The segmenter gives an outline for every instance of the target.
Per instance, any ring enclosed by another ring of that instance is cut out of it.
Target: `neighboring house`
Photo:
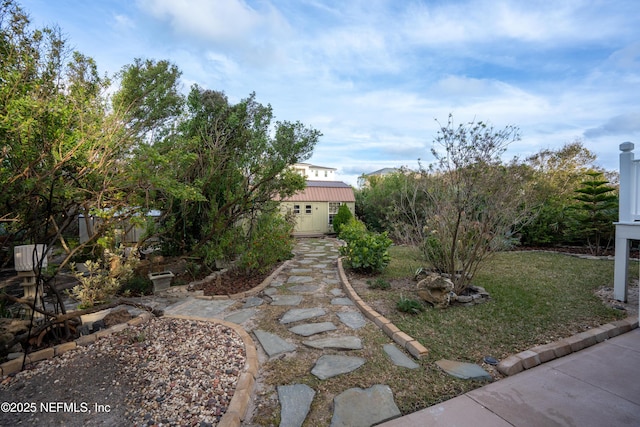
[[[385,168],[366,174],[362,174],[358,179],[358,186],[361,188],[365,188],[369,187],[372,180],[382,178],[387,175],[396,173],[401,171],[401,169],[395,168]]]
[[[308,180],[319,181],[335,181],[335,171],[338,169],[319,166],[313,165],[306,163],[298,163],[293,165],[292,169],[296,172],[304,177]]]
[[[297,171],[306,171],[303,175],[307,177],[307,187],[303,190],[290,197],[280,200],[282,213],[292,212],[295,216],[297,221],[294,233],[298,235],[307,234],[320,234],[333,233],[333,218],[337,213],[340,205],[346,204],[354,215],[355,213],[355,195],[351,186],[343,182],[326,179],[320,180],[315,179],[316,175],[323,178],[332,178],[336,169],[297,163],[293,168]]]

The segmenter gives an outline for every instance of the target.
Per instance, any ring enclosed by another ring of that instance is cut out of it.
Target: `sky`
[[[544,149],[557,149],[578,139],[598,157],[598,165],[608,170],[618,170],[619,143],[630,141],[640,147],[640,2],[636,0],[433,0],[91,0],[20,0],[35,26],[59,26],[72,48],[94,58],[101,72],[111,75],[138,58],[172,61],[183,71],[181,85],[186,95],[193,84],[225,92],[231,102],[238,102],[254,91],[258,102],[272,105],[276,120],[299,121],[323,133],[308,163],[337,168],[337,179],[356,186],[358,176],[387,167],[417,167],[418,159],[427,164],[433,160],[431,149],[439,127],[451,113],[456,124],[482,120],[500,129],[512,124],[520,129],[522,139],[511,144],[505,156],[525,158]]]

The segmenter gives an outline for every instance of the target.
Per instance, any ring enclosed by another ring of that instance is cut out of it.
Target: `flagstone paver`
[[[330,331],[336,330],[338,328],[331,322],[321,322],[319,323],[310,323],[298,325],[288,329],[293,333],[307,337],[320,333]]]
[[[347,326],[352,329],[357,329],[361,328],[365,326],[367,321],[363,315],[359,312],[354,312],[348,311],[350,312],[342,312],[336,313],[341,322]]]
[[[315,307],[313,308],[291,309],[283,315],[280,321],[281,324],[286,324],[309,319],[322,316],[326,314],[326,310],[320,307]]]
[[[287,283],[306,283],[314,281],[313,277],[309,276],[292,276],[288,278]]]
[[[353,336],[342,336],[338,337],[334,337],[322,338],[313,340],[309,340],[303,341],[303,344],[309,347],[321,349],[355,350],[362,349],[362,343],[360,338]]]
[[[235,311],[224,317],[224,320],[232,322],[237,324],[241,324],[245,322],[254,316],[257,310],[254,308],[247,309],[243,309]]]
[[[318,292],[322,289],[322,286],[317,284],[304,284],[300,285],[296,285],[288,287],[288,290],[295,293],[312,294]]]
[[[350,306],[355,304],[348,298],[344,297],[339,297],[341,298],[334,298],[331,300],[331,304],[333,305],[337,305]]]
[[[281,407],[281,418],[280,427],[298,427],[302,425],[310,409],[311,404],[315,395],[315,391],[310,387],[304,384],[296,384],[292,385],[277,386],[278,396]]]
[[[491,375],[480,366],[472,363],[461,362],[442,359],[435,362],[439,367],[452,376],[463,379],[469,379],[491,381],[492,379]]]
[[[303,297],[299,295],[274,295],[271,305],[282,306],[293,306],[298,305],[303,301]]]
[[[243,306],[243,308],[248,309],[246,308],[256,307],[262,305],[265,301],[261,298],[252,296],[252,297],[247,298]]]
[[[323,380],[339,375],[354,371],[365,364],[366,360],[360,357],[336,355],[322,355],[316,362],[310,373]]]
[[[404,367],[410,369],[416,369],[421,366],[416,363],[403,352],[399,349],[393,344],[387,344],[383,346],[384,350],[391,359],[394,364],[398,366]]]
[[[226,300],[205,300],[193,298],[189,298],[184,301],[168,307],[164,310],[165,315],[169,315],[187,313],[193,313],[202,318],[222,318],[224,311],[233,305],[235,301],[230,299]]]
[[[271,333],[261,330],[255,330],[254,333],[262,347],[269,357],[272,357],[279,354],[293,351],[297,348],[295,345],[288,342],[283,339],[275,334]]]
[[[401,412],[395,403],[391,389],[386,385],[377,384],[367,389],[356,388],[348,389],[334,398],[334,411],[330,427],[368,427],[400,416]]]

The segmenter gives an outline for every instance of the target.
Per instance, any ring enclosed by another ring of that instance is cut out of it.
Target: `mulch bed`
[[[248,291],[260,285],[280,264],[278,264],[271,270],[263,274],[246,275],[237,270],[229,270],[222,274],[219,279],[212,279],[194,286],[193,290],[203,290],[205,296],[225,295],[229,295]]]

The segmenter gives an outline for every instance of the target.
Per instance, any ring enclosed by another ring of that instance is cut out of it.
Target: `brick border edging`
[[[74,349],[79,346],[85,346],[94,342],[98,339],[126,329],[130,326],[136,326],[145,322],[154,317],[150,312],[145,311],[134,318],[125,323],[117,324],[107,329],[100,330],[91,334],[81,336],[73,341],[64,343],[21,356],[15,359],[0,364],[0,376],[6,376],[21,371],[23,362],[26,358],[25,364],[29,364],[55,357]]]
[[[639,323],[637,315],[606,324],[555,342],[548,344],[536,346],[532,348],[510,356],[501,361],[497,366],[498,371],[505,376],[510,376],[552,360],[559,358],[586,348],[637,328]]]
[[[342,264],[342,257],[339,257],[337,261],[339,275],[344,289],[349,297],[365,316],[375,324],[389,337],[395,342],[409,352],[415,359],[420,359],[428,354],[428,349],[426,348],[416,340],[396,327],[392,322],[374,310],[359,297],[348,280]]]
[[[196,316],[178,315],[167,315],[163,317],[190,320],[203,321],[217,323],[232,329],[242,338],[245,348],[246,358],[245,365],[238,379],[234,394],[227,409],[220,420],[217,424],[218,427],[239,427],[246,416],[258,373],[259,367],[258,354],[255,344],[248,333],[239,325],[220,319],[205,318]]]

